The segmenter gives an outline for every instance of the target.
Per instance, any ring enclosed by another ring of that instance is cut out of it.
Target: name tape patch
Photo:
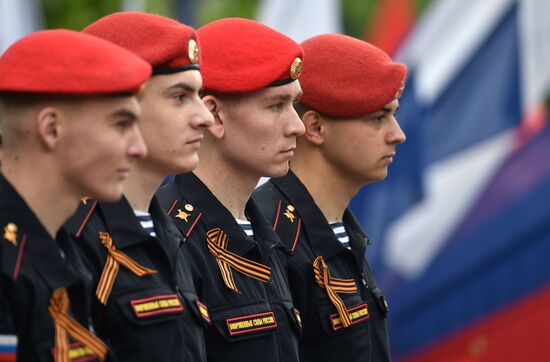
[[[352,325],[359,323],[369,318],[368,305],[364,303],[346,310],[348,313]],[[341,319],[337,313],[330,315],[330,319],[332,327],[334,331],[341,329],[343,326]]]
[[[176,294],[171,294],[169,295],[165,295],[135,300],[130,301],[132,307],[137,317],[145,317],[155,315],[164,314],[168,314],[174,312],[182,311],[184,309],[180,300]]]
[[[232,335],[236,335],[261,331],[263,330],[272,329],[277,327],[277,322],[275,316],[273,312],[266,312],[262,313],[231,318],[227,319],[226,321],[229,332]]]
[[[69,344],[69,351],[68,349],[69,360],[72,362],[82,362],[97,361],[97,357],[94,354],[91,349],[81,343],[77,341]],[[55,347],[51,349],[52,356],[55,356],[56,349]],[[5,360],[0,359],[1,362]]]
[[[95,356],[91,350],[86,346],[85,346],[80,343],[75,343],[70,345],[69,353],[69,357],[71,361],[75,361],[81,362],[95,360]]]

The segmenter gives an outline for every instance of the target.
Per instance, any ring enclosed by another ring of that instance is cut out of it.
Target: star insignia
[[[191,215],[185,212],[180,209],[177,210],[178,214],[175,217],[179,218],[187,222],[188,222],[188,217]]]
[[[295,217],[293,213],[288,209],[282,214],[285,216],[292,222],[294,222]]]
[[[8,223],[4,228],[4,239],[5,239],[15,246],[17,246],[17,235],[18,227],[13,223]]]

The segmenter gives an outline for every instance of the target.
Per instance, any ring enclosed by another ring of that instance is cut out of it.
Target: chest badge
[[[290,205],[288,205],[284,213],[282,214],[286,217],[292,222],[294,222],[295,216],[293,213],[295,210],[294,206]]]
[[[177,215],[174,217],[184,220],[186,222],[188,222],[188,218],[190,215],[190,214],[185,212],[180,209],[177,209]]]
[[[18,226],[13,223],[8,223],[4,228],[4,239],[5,239],[10,242],[13,246],[17,246],[17,236]]]

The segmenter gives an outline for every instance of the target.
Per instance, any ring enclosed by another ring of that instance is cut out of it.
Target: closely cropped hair
[[[339,117],[330,116],[322,112],[320,112],[303,103],[299,101],[298,102],[294,102],[294,108],[300,118],[302,118],[306,112],[307,113],[309,111],[313,111],[319,114],[325,118],[330,119],[337,120],[341,118]]]
[[[312,109],[308,106],[299,101],[293,103],[294,107],[294,108],[300,118],[302,118],[304,114]]]

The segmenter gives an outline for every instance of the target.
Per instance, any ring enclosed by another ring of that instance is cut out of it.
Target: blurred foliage
[[[43,9],[47,28],[64,28],[76,30],[80,30],[97,19],[105,15],[113,12],[120,11],[122,0],[42,0]]]
[[[198,2],[198,21],[199,27],[216,19],[227,17],[239,17],[252,19],[256,18],[257,11],[259,4],[259,0],[203,0]]]
[[[146,1],[144,0],[145,4],[145,12],[156,14],[165,15],[163,16],[173,17],[174,11],[173,11],[175,4],[175,0],[154,0]]]
[[[64,28],[76,30],[80,30],[96,20],[111,13],[123,10],[123,0],[42,0],[42,4],[47,28]],[[144,0],[145,8],[146,12],[159,14],[167,16],[172,16],[174,3],[177,0]]]
[[[123,0],[42,0],[47,28],[66,28],[79,30],[101,17],[113,12],[120,11],[123,6]],[[198,27],[213,20],[225,17],[241,17],[255,19],[260,0],[195,0],[197,20]],[[344,33],[360,38],[364,36],[365,28],[375,14],[377,6],[380,0],[341,0]],[[145,5],[145,11],[174,17],[176,0],[142,0]],[[414,2],[416,8],[421,12],[428,5],[431,0],[409,0]]]
[[[343,21],[343,30],[345,34],[363,39],[366,25],[370,23],[370,20],[374,14],[378,1],[352,0],[342,0],[342,6],[341,6]]]

